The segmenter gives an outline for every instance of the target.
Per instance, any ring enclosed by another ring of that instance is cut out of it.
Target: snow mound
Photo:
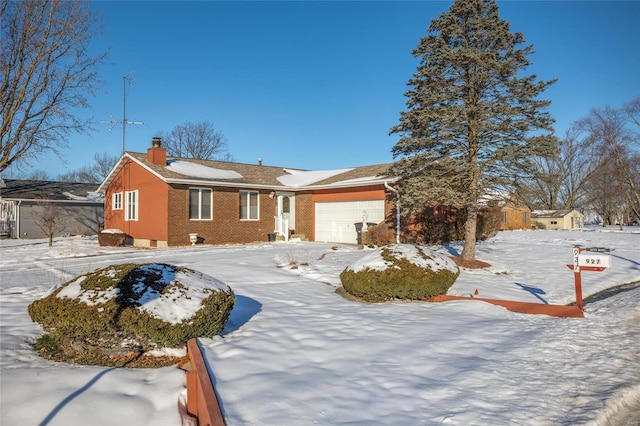
[[[383,271],[391,267],[397,267],[396,263],[383,254],[386,252],[391,253],[394,258],[399,259],[405,259],[423,268],[428,268],[435,272],[443,270],[447,270],[457,274],[458,268],[454,261],[447,257],[437,253],[424,246],[408,244],[395,244],[382,247],[367,254],[347,267],[347,269],[355,272],[359,272],[367,269],[372,270]]]

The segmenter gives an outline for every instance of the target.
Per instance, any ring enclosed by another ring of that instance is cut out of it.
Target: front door
[[[293,193],[283,193],[277,193],[277,217],[284,222],[288,223],[288,230],[295,230],[295,199]]]

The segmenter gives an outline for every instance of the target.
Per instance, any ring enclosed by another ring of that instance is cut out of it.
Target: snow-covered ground
[[[200,340],[228,425],[386,424],[521,425],[637,425],[640,421],[640,290],[638,283],[607,297],[585,303],[586,318],[568,319],[514,313],[482,302],[361,304],[335,294],[339,272],[366,253],[353,247],[318,243],[270,243],[241,246],[201,246],[155,250],[99,247],[96,238],[57,238],[50,249],[44,240],[0,240],[0,425],[179,425],[178,398],[184,391],[184,373],[175,367],[136,370],[69,365],[47,361],[37,356],[30,345],[42,331],[28,316],[26,306],[55,286],[77,275],[115,263],[134,262],[163,262],[186,266],[225,281],[236,293],[236,304],[222,337]],[[478,246],[478,258],[493,264],[488,270],[464,270],[448,294],[472,295],[477,288],[480,297],[562,304],[575,300],[573,274],[565,265],[572,262],[572,245],[613,248],[612,267],[603,272],[583,272],[584,297],[618,285],[640,281],[640,229],[621,232],[608,230],[503,232]],[[462,246],[454,244],[436,248],[444,254],[457,254]]]

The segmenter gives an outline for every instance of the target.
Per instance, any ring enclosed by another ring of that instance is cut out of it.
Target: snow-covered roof
[[[561,218],[566,216],[576,210],[566,209],[561,210],[536,210],[532,211],[532,218]]]
[[[165,182],[172,184],[205,185],[228,186],[250,188],[261,188],[273,190],[287,190],[294,191],[298,190],[321,189],[336,187],[352,187],[376,184],[380,184],[387,180],[394,181],[394,177],[385,177],[389,164],[371,165],[329,170],[304,170],[263,165],[261,162],[257,164],[251,164],[212,160],[204,160],[181,158],[169,158],[165,164],[155,164],[149,161],[146,153],[125,152],[98,189],[99,193],[104,193],[111,182],[128,161],[134,161]]]
[[[353,170],[353,168],[346,169],[329,170],[311,171],[306,171],[290,169],[283,169],[288,174],[277,177],[277,180],[286,186],[298,187],[303,186],[307,186],[349,171]]]
[[[226,170],[212,167],[205,165],[182,160],[169,160],[166,167],[173,172],[192,177],[210,179],[238,179],[244,177],[239,173],[232,170]]]
[[[82,201],[91,201],[102,202],[104,201],[104,197],[100,194],[96,192],[88,192],[86,196],[79,196],[65,191],[65,192],[61,193],[69,199],[69,200]]]
[[[104,199],[97,191],[99,185],[92,183],[62,182],[53,181],[4,179],[5,187],[0,190],[0,199],[27,200],[50,201],[72,201],[94,203],[103,203]]]

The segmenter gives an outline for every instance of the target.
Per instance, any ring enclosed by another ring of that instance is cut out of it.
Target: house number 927
[[[607,268],[611,266],[610,256],[606,255],[582,254],[578,255],[578,266],[591,266]]]

